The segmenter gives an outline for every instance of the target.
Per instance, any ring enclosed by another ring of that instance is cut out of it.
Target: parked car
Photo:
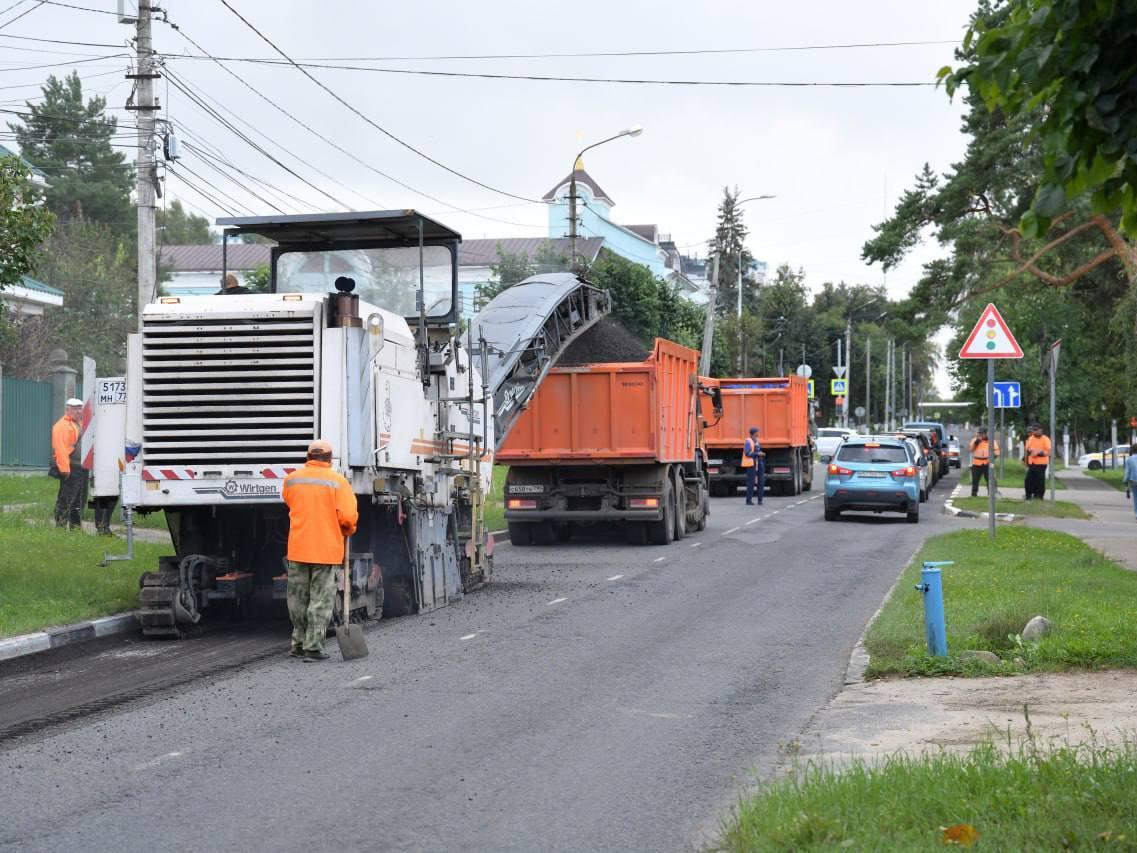
[[[1130,454],[1130,445],[1118,445],[1105,450],[1093,453],[1087,453],[1080,456],[1077,461],[1078,467],[1093,470],[1098,470],[1108,467],[1113,468],[1116,460],[1116,468],[1123,467]]]
[[[947,458],[949,467],[953,467],[958,469],[961,467],[960,446],[958,439],[955,435],[949,435],[947,441],[945,454]]]
[[[816,448],[821,462],[827,462],[834,454],[840,443],[848,436],[853,434],[852,430],[841,428],[821,428],[817,429]]]
[[[903,430],[899,434],[915,442],[919,452],[917,458],[924,459],[924,474],[923,478],[925,493],[921,500],[926,500],[931,488],[935,486],[938,476],[939,459],[932,449],[930,431],[918,430]]]
[[[921,503],[927,501],[932,484],[930,479],[931,473],[927,461],[927,457],[919,439],[911,436],[900,435],[909,448],[912,463],[917,466],[919,477],[919,499]]]
[[[944,425],[938,422],[908,422],[904,424],[904,429],[931,429],[935,435],[934,448],[941,461],[939,476],[945,475],[949,471],[947,451],[948,434]]]
[[[906,429],[902,431],[906,434],[913,433],[920,435],[927,447],[931,481],[934,486],[948,470],[945,457],[941,456],[938,451],[938,435],[935,430],[929,428],[911,429]]]
[[[908,523],[919,523],[920,479],[919,466],[912,461],[910,449],[904,439],[891,436],[850,436],[840,444],[827,468],[824,504],[824,517],[826,521],[838,520],[843,510],[905,513]]]

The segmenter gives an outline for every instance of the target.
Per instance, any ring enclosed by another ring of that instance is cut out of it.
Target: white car
[[[820,428],[817,432],[816,446],[819,457],[822,462],[827,462],[836,452],[837,448],[846,437],[853,434],[853,430],[842,428]]]
[[[1115,464],[1115,457],[1114,452],[1116,452],[1116,468],[1123,467],[1130,454],[1130,445],[1126,444],[1093,453],[1087,453],[1080,456],[1077,461],[1077,466],[1084,469],[1097,470],[1107,467],[1113,468]]]
[[[921,502],[926,502],[932,485],[931,480],[931,471],[924,456],[922,447],[916,439],[905,436],[904,440],[909,449],[910,458],[919,471],[919,493]]]

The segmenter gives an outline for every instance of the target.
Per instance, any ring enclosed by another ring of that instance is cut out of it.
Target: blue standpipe
[[[955,561],[941,561],[937,562],[925,561],[922,568],[922,581],[914,588],[923,594],[926,637],[929,655],[946,658],[947,652],[946,626],[940,567],[953,565]]]

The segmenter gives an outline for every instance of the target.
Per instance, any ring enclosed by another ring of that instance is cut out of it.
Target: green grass
[[[995,472],[1001,489],[1016,487],[1021,488],[1025,479],[1026,469],[1025,464],[1019,459],[1006,459],[1005,464],[1005,473],[998,477],[1000,462],[996,462]],[[969,466],[965,465],[960,469],[960,483],[969,486],[971,482],[970,470]],[[1062,481],[1055,477],[1055,490],[1062,490],[1066,488]],[[1063,469],[1062,465],[1058,463],[1056,470]],[[980,480],[980,488],[985,488],[985,484]],[[1049,476],[1046,483],[1049,490]]]
[[[494,466],[493,470],[491,490],[486,502],[486,519],[487,529],[492,531],[505,529],[506,524],[504,517],[504,503],[503,498],[505,479],[508,470],[507,466]]]
[[[21,475],[6,474],[0,476],[0,505],[10,505],[27,503],[46,504],[53,505],[58,491],[58,482],[45,474]]]
[[[1122,482],[1124,471],[1120,469],[1110,469],[1108,470],[1086,470],[1085,473],[1092,477],[1106,483],[1119,491],[1124,491],[1125,487]]]
[[[1092,516],[1074,503],[1057,500],[1052,504],[1048,498],[1042,501],[1036,500],[1028,501],[1003,498],[996,500],[996,512],[1035,517],[1049,517],[1083,519],[1088,519]],[[986,512],[988,508],[988,498],[984,494],[977,497],[954,498],[953,503],[958,508],[976,512]]]
[[[1131,629],[1137,622],[1137,573],[1129,572],[1072,536],[1031,527],[1001,527],[993,544],[984,530],[959,531],[930,538],[900,579],[893,594],[868,632],[866,644],[870,657],[868,676],[1014,673],[1013,658],[1022,658],[1028,671],[1137,667],[1137,633]],[[922,561],[955,560],[955,565],[942,567],[949,657],[933,658],[926,652],[921,595],[913,591],[919,581]],[[1038,643],[1023,645],[1015,638],[1034,615],[1044,615],[1054,623],[1054,631]],[[1005,663],[996,666],[958,658],[964,650],[988,650],[1000,656]]]
[[[170,547],[135,541],[133,562],[112,562],[106,569],[98,566],[106,549],[120,554],[126,549],[123,541],[63,530],[40,524],[32,525],[21,515],[0,513],[0,638],[132,609],[137,606],[138,578],[142,572],[156,569],[158,556],[171,552]]]
[[[726,851],[895,850],[945,850],[945,829],[966,825],[978,832],[977,850],[1034,851],[1072,849],[1135,849],[1137,838],[1137,750],[1131,742],[1112,748],[1095,745],[1039,747],[1029,740],[1007,753],[987,743],[965,755],[891,756],[873,765],[859,762],[840,770],[817,762],[800,767],[788,778],[768,785],[752,799],[741,804],[726,825],[717,849]]]

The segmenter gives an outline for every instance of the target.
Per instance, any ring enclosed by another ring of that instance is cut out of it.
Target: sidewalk
[[[1090,520],[1026,517],[1024,521],[1027,525],[1067,533],[1077,537],[1093,548],[1131,570],[1137,571],[1137,520],[1134,516],[1132,504],[1124,493],[1101,481],[1089,476],[1079,469],[1064,469],[1056,472],[1056,477],[1062,480],[1067,489],[1057,494],[1058,499],[1074,503],[1093,516]]]

